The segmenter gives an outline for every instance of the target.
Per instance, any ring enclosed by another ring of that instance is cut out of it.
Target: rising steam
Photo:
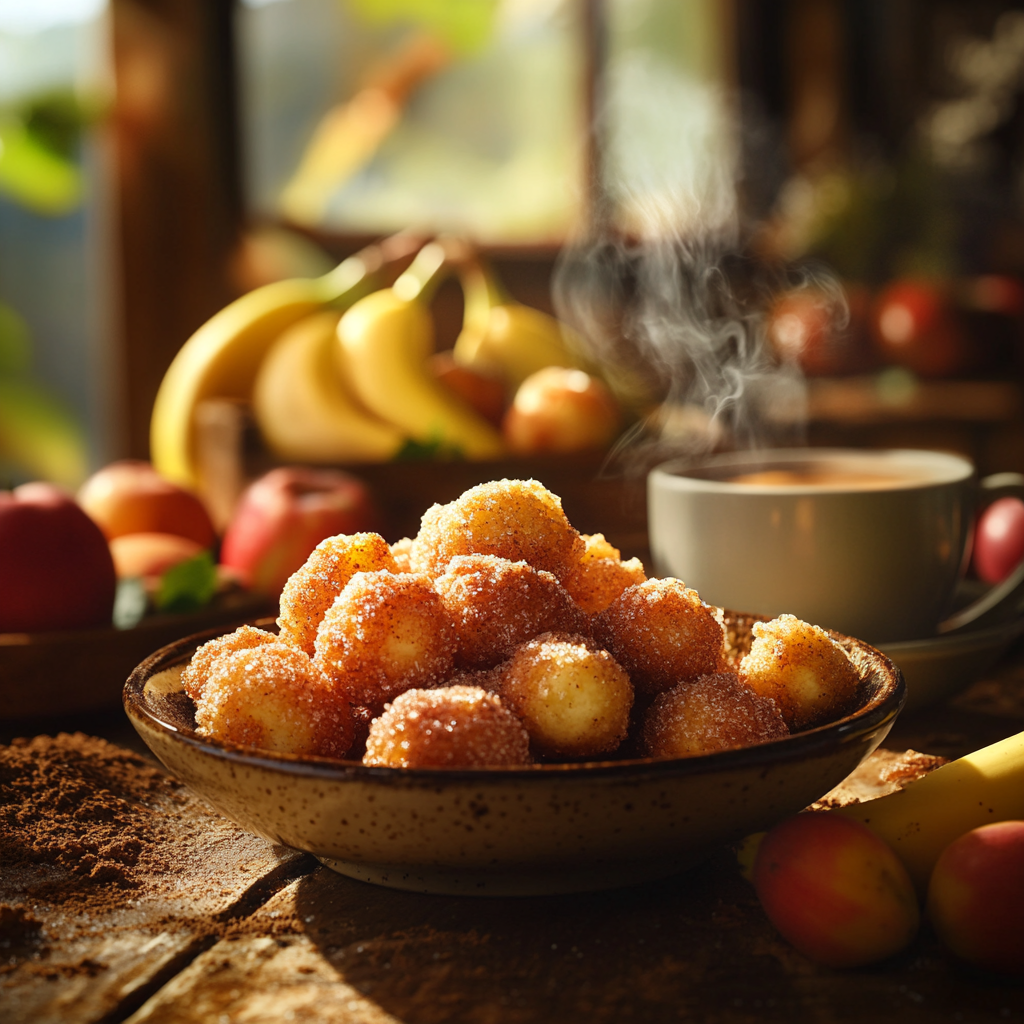
[[[610,213],[590,235],[563,249],[553,280],[556,311],[583,339],[586,357],[601,370],[626,404],[640,413],[641,420],[624,441],[630,464],[643,469],[653,460],[676,455],[696,456],[717,448],[752,449],[803,443],[807,387],[795,360],[780,360],[766,341],[766,313],[773,294],[785,287],[815,286],[835,311],[846,312],[840,285],[825,269],[780,272],[761,266],[745,253],[737,196],[735,147],[722,129],[728,107],[712,90],[663,72],[655,88],[609,88],[610,96],[643,96],[643,110],[606,109],[606,121],[636,127],[659,125],[659,139],[672,139],[673,153],[623,175],[622,161],[613,158],[601,188],[600,207]],[[658,74],[632,67],[622,74]]]

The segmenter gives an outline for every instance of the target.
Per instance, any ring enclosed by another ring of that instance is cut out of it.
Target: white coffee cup
[[[957,454],[919,450],[867,450],[806,448],[727,453],[666,463],[653,470],[648,477],[648,523],[655,574],[680,578],[707,602],[739,611],[771,615],[791,613],[804,620],[874,643],[930,637],[950,608],[969,559],[975,510],[980,490],[971,461]],[[1019,486],[992,487],[993,492],[1022,493]]]

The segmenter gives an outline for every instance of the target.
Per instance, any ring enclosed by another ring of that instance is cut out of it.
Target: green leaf
[[[465,54],[480,50],[490,40],[499,0],[347,0],[348,6],[368,23],[388,26],[398,23],[413,24],[434,33],[459,53]]]
[[[0,458],[23,468],[30,476],[75,488],[84,480],[88,470],[88,457],[83,430],[65,406],[32,380],[21,378],[7,378],[0,376]]]
[[[53,216],[63,215],[74,209],[81,201],[83,190],[81,173],[75,164],[46,147],[20,120],[9,118],[0,122],[0,192],[6,193],[16,201],[38,213]]]
[[[148,597],[143,580],[139,578],[131,578],[118,581],[115,597],[113,613],[113,625],[118,629],[129,629],[134,627],[144,618],[148,605]]]
[[[169,612],[183,612],[195,610],[209,603],[216,591],[217,581],[216,568],[211,551],[205,551],[168,569],[161,577],[154,602],[158,610]]]
[[[439,439],[433,439],[423,442],[409,438],[394,456],[392,461],[405,462],[434,461],[461,461],[464,457],[462,450],[450,445]]]

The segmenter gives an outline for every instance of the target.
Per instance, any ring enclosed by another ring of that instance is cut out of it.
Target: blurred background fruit
[[[277,596],[292,573],[299,568],[320,541],[335,534],[379,530],[380,522],[369,488],[352,475],[338,471],[313,469],[305,467],[280,467],[270,471],[252,483],[243,494],[224,536],[221,548],[221,564],[237,573],[244,585],[259,593]]]
[[[47,482],[33,482],[16,487],[12,492],[0,491],[0,624],[0,632],[34,632],[111,625],[116,583],[113,561],[104,534],[65,490]]]

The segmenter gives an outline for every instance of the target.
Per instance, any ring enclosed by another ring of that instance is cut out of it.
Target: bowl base
[[[698,864],[708,856],[708,851],[690,852],[684,856],[587,864],[543,865],[532,867],[460,867],[440,865],[387,864],[352,862],[324,856],[317,857],[325,867],[353,879],[395,889],[426,894],[494,897],[539,896],[585,892],[626,887],[664,878]]]

